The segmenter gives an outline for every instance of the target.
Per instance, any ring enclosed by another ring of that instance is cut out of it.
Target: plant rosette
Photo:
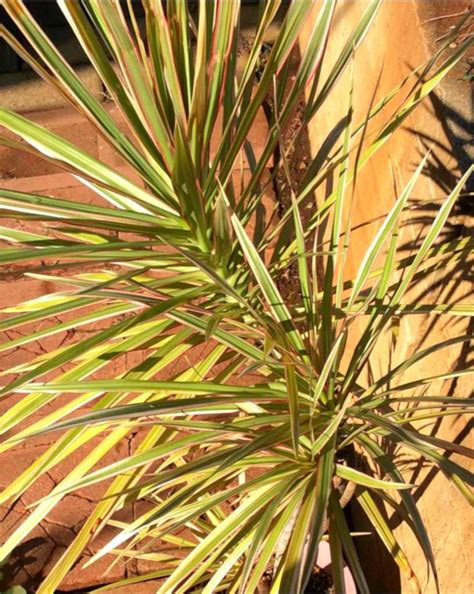
[[[468,15],[440,42],[437,52],[379,100],[363,106],[364,118],[356,119],[354,86],[344,97],[344,116],[303,163],[299,149],[305,132],[328,102],[341,102],[339,82],[344,75],[354,81],[354,60],[364,53],[364,40],[384,2],[380,0],[361,2],[359,20],[345,38],[335,60],[327,61],[336,13],[346,3],[269,0],[254,7],[255,31],[239,46],[242,8],[239,1],[142,0],[140,15],[137,2],[58,0],[57,4],[106,91],[97,98],[67,62],[21,0],[4,0],[2,5],[17,28],[0,25],[1,37],[79,113],[124,167],[116,167],[26,117],[0,107],[0,142],[10,149],[25,151],[67,172],[80,188],[70,197],[20,191],[6,182],[0,189],[0,261],[15,278],[45,280],[54,291],[5,308],[0,319],[1,352],[17,353],[37,343],[30,356],[1,371],[0,402],[8,402],[0,421],[0,456],[45,434],[49,445],[1,491],[0,504],[9,506],[34,489],[38,479],[67,468],[48,494],[31,504],[25,517],[0,545],[0,562],[8,559],[71,493],[91,487],[101,489],[91,511],[60,555],[52,560],[36,594],[54,593],[73,569],[83,571],[101,559],[127,572],[131,564],[152,568],[109,585],[104,573],[95,593],[160,579],[159,594],[201,593],[254,594],[265,575],[271,575],[270,594],[303,594],[317,562],[330,564],[335,593],[371,592],[343,508],[353,499],[415,592],[421,592],[424,575],[419,577],[381,509],[400,515],[426,558],[427,576],[439,591],[435,557],[404,460],[406,452],[443,474],[461,496],[472,502],[473,477],[464,461],[473,455],[471,449],[425,432],[423,423],[438,423],[445,417],[467,418],[473,411],[472,401],[458,392],[452,397],[440,388],[444,381],[466,377],[473,369],[447,368],[428,378],[416,366],[448,349],[461,349],[471,338],[466,326],[474,310],[469,303],[413,300],[411,290],[436,271],[443,284],[472,247],[472,237],[447,238],[441,233],[473,169],[464,173],[442,199],[408,255],[398,239],[401,221],[429,163],[429,154],[405,179],[373,236],[367,236],[364,254],[355,269],[348,266],[352,243],[352,200],[360,173],[443,78],[449,74],[473,42],[461,34]],[[403,354],[400,361],[379,365],[377,354],[405,317],[421,315],[456,321],[456,335]],[[365,462],[362,469],[343,456],[350,448]],[[367,204],[378,204],[379,196],[367,188]],[[301,35],[307,22],[314,23],[304,44]],[[126,454],[114,456],[124,442]]]

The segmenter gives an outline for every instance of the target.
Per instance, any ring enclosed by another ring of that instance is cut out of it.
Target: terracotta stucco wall
[[[415,186],[414,200],[401,228],[400,242],[405,254],[413,253],[446,192],[441,186],[447,182],[452,186],[458,174],[458,164],[444,126],[434,111],[433,103],[429,98],[416,110],[403,127],[375,156],[359,174],[352,212],[353,234],[346,275],[352,277],[381,219],[394,202],[395,188],[404,185],[429,146],[433,149],[430,172]],[[418,3],[407,0],[387,0],[383,5],[368,36],[356,55],[354,66],[355,124],[364,118],[372,98],[379,101],[407,75],[410,66],[415,67],[426,61],[430,53],[429,32],[422,20],[462,10],[469,4],[463,1]],[[467,503],[446,479],[428,468],[414,468],[407,459],[406,476],[418,485],[415,494],[431,537],[440,577],[442,594],[467,594],[474,591],[473,565],[470,561],[470,540],[474,531],[472,512]],[[404,360],[416,350],[466,332],[467,323],[454,319],[448,322],[431,316],[412,316],[402,320],[394,352],[390,354],[389,339],[378,350],[374,366],[375,375],[388,365],[390,355],[393,361]],[[423,302],[469,300],[473,289],[467,278],[467,263],[462,262],[450,270],[424,277],[409,297]],[[410,592],[410,590],[373,537],[362,537],[359,542],[365,566],[370,576],[371,592]],[[310,132],[311,149],[314,155],[329,131],[347,113],[350,79],[348,74],[338,84],[336,96],[329,99],[314,119]],[[366,5],[366,1],[342,0],[337,10],[329,43],[327,67],[333,61]],[[447,349],[416,366],[406,380],[435,375],[455,367],[467,355],[461,347]],[[438,426],[425,426],[423,430],[473,447],[466,424],[449,416]],[[424,577],[425,562],[418,546],[407,530],[400,526],[398,517],[388,516],[415,570]],[[462,103],[458,94],[462,64],[447,83],[437,90],[437,104]],[[467,232],[468,219],[458,208],[453,211],[445,235],[453,238]],[[467,381],[439,382],[433,393],[469,395],[471,386]],[[400,101],[392,103],[373,123],[372,131],[399,105]],[[356,511],[355,522],[358,528],[366,527]],[[457,21],[442,19],[445,29]],[[324,198],[324,188],[317,193],[316,200]],[[426,592],[435,592],[432,580]],[[442,21],[432,21],[438,29]],[[315,2],[315,15],[321,2]],[[462,117],[470,119],[466,112]]]

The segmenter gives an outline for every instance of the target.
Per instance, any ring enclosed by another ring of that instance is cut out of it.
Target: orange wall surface
[[[457,163],[441,119],[435,115],[432,101],[427,98],[394,136],[359,173],[351,217],[353,230],[346,276],[351,279],[383,216],[393,204],[397,188],[401,189],[430,146],[433,151],[429,175],[424,175],[415,188],[411,208],[401,226],[400,241],[404,256],[414,252],[447,191],[440,186],[447,181],[451,188],[459,177]],[[467,2],[420,2],[387,0],[383,4],[370,32],[356,54],[353,71],[355,124],[363,121],[373,97],[376,103],[405,78],[411,68],[424,63],[430,54],[429,38],[422,21],[467,8]],[[474,575],[470,541],[474,532],[473,516],[469,505],[446,479],[429,468],[418,468],[411,463],[409,452],[396,453],[406,458],[406,479],[418,485],[415,494],[432,541],[443,594],[467,594],[474,591]],[[456,318],[437,319],[433,316],[408,316],[402,319],[395,347],[390,354],[390,338],[378,349],[373,371],[377,376],[391,362],[404,360],[418,349],[467,332],[467,323]],[[468,301],[472,294],[472,284],[467,281],[467,263],[462,263],[447,271],[427,275],[408,296],[407,302],[418,297],[422,303]],[[360,537],[359,548],[370,577],[371,592],[411,592],[374,537]],[[315,155],[329,131],[347,112],[351,77],[348,72],[338,83],[338,89],[312,121],[310,132],[311,151]],[[341,0],[336,11],[323,72],[328,70],[358,19],[367,1]],[[466,353],[457,346],[426,359],[404,377],[404,381],[439,374],[465,361]],[[387,514],[423,586],[426,566],[421,550],[397,517]],[[454,440],[472,447],[473,441],[464,423],[451,416],[435,427],[428,425],[423,430],[448,440]],[[468,396],[471,391],[469,380],[438,382],[439,394]],[[467,218],[454,209],[443,239],[467,232]],[[376,130],[401,102],[397,100],[378,116],[369,130]],[[449,101],[450,87],[448,83],[437,90],[437,106]],[[361,517],[355,517],[357,528],[368,528]],[[451,77],[452,84],[459,80],[459,68]],[[432,579],[425,593],[436,592]],[[317,202],[324,198],[323,188],[316,195]],[[445,22],[446,28],[457,21],[454,17]],[[315,16],[322,2],[316,1]],[[431,21],[438,29],[441,20]],[[310,32],[313,23],[308,23],[306,35]],[[408,86],[399,99],[406,97]]]

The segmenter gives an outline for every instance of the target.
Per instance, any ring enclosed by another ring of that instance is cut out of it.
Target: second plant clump
[[[470,173],[463,176],[439,208],[415,254],[402,257],[397,240],[401,217],[427,159],[420,164],[369,244],[354,279],[348,281],[344,266],[350,245],[351,188],[359,172],[462,56],[471,40],[449,49],[456,29],[429,62],[422,65],[386,97],[368,108],[365,121],[354,121],[352,95],[347,100],[347,115],[336,137],[328,138],[299,180],[293,179],[289,155],[319,110],[336,96],[337,81],[352,62],[383,1],[370,0],[334,64],[321,75],[337,1],[324,1],[316,17],[313,2],[290,2],[270,50],[265,37],[281,7],[278,0],[261,3],[255,34],[241,67],[238,60],[240,1],[200,2],[191,8],[182,0],[143,0],[145,33],[141,32],[132,3],[126,5],[110,0],[58,0],[59,6],[126,123],[127,134],[118,127],[106,106],[90,93],[19,0],[5,0],[4,6],[22,34],[15,36],[4,26],[0,33],[23,58],[81,112],[134,173],[133,180],[42,127],[6,109],[0,109],[3,143],[41,156],[75,175],[98,199],[92,204],[0,188],[0,209],[15,221],[36,223],[35,231],[2,226],[0,236],[9,244],[0,253],[1,264],[22,265],[22,271],[69,287],[8,309],[0,324],[4,332],[28,326],[28,332],[0,346],[11,349],[83,326],[91,331],[8,371],[16,376],[1,389],[1,395],[20,394],[1,419],[2,452],[41,433],[55,431],[56,441],[2,492],[0,502],[12,502],[34,486],[36,480],[82,447],[83,458],[12,533],[0,548],[4,560],[69,492],[107,480],[102,499],[39,587],[37,594],[54,592],[90,543],[105,527],[113,526],[117,533],[89,562],[111,553],[122,563],[138,558],[157,563],[157,570],[119,582],[124,585],[163,578],[160,594],[195,592],[253,593],[267,574],[271,574],[270,593],[301,594],[311,578],[320,541],[329,538],[335,591],[344,592],[343,565],[347,562],[361,594],[369,591],[343,508],[351,497],[356,498],[372,527],[417,592],[422,588],[379,505],[400,513],[419,542],[436,581],[435,562],[427,531],[393,449],[400,445],[443,472],[465,498],[471,499],[472,474],[448,456],[452,452],[470,456],[470,450],[417,431],[417,422],[473,412],[468,398],[439,396],[429,385],[466,372],[447,369],[436,376],[404,383],[403,373],[427,356],[469,339],[464,335],[427,347],[375,376],[370,365],[389,327],[402,316],[419,312],[440,315],[473,315],[469,305],[409,303],[405,295],[427,271],[448,266],[467,248],[465,238],[440,244],[439,235]],[[271,221],[264,215],[263,196],[277,175],[290,187],[288,208]],[[404,103],[375,135],[364,135],[373,118],[404,89],[410,89]],[[142,438],[131,455],[96,469],[109,450],[137,430]],[[258,154],[247,138],[264,103],[269,117],[269,131]],[[115,513],[142,500],[145,511],[132,522],[117,521]],[[114,376],[111,364],[138,350],[143,360]],[[288,272],[298,280],[290,298],[281,280]],[[315,18],[306,44],[299,44],[304,24]],[[324,194],[324,183],[333,175],[334,190]],[[57,401],[42,417],[37,412]]]

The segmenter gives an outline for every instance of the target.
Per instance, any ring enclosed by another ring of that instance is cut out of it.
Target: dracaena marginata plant
[[[80,461],[1,544],[1,559],[7,558],[70,492],[103,481],[104,495],[37,590],[38,594],[54,592],[91,542],[106,526],[116,532],[88,563],[107,554],[123,565],[136,558],[156,563],[156,570],[120,583],[162,579],[159,593],[204,592],[254,593],[268,574],[271,593],[302,593],[311,577],[320,540],[329,539],[335,591],[344,593],[343,562],[348,564],[361,594],[369,591],[343,507],[353,496],[416,592],[420,583],[379,506],[399,512],[415,535],[437,584],[434,555],[412,491],[392,450],[401,445],[446,475],[463,497],[471,498],[472,475],[448,454],[470,455],[468,449],[421,433],[416,422],[472,412],[470,400],[430,392],[430,383],[467,372],[448,369],[436,376],[405,382],[402,374],[426,356],[469,339],[465,334],[421,350],[377,376],[366,371],[392,318],[417,313],[457,316],[473,314],[469,305],[410,303],[405,294],[423,274],[460,259],[468,240],[440,241],[440,233],[465,182],[465,175],[441,204],[415,254],[402,257],[397,239],[400,219],[427,160],[416,169],[366,249],[355,278],[348,280],[344,270],[350,243],[351,188],[359,171],[460,59],[470,40],[452,48],[452,38],[378,103],[366,107],[364,121],[354,121],[351,92],[340,134],[324,143],[303,174],[295,177],[291,162],[293,148],[321,107],[339,97],[337,83],[344,71],[353,79],[352,62],[383,1],[368,0],[355,29],[348,35],[336,60],[321,75],[337,1],[323,1],[317,14],[312,2],[270,0],[252,8],[258,15],[255,33],[246,53],[239,52],[240,1],[198,2],[143,0],[144,31],[131,5],[110,0],[58,0],[58,4],[105,88],[108,102],[91,94],[19,0],[5,0],[4,6],[19,32],[3,27],[3,38],[77,109],[128,166],[115,169],[37,124],[6,109],[0,109],[3,144],[36,154],[68,171],[98,198],[93,203],[0,189],[1,214],[25,224],[2,227],[1,261],[23,274],[60,283],[63,290],[8,308],[0,323],[4,332],[28,329],[15,336],[5,333],[2,351],[82,328],[88,329],[7,372],[15,374],[1,389],[2,398],[17,394],[1,418],[2,452],[43,433],[53,433],[55,441],[1,493],[1,502],[8,505],[34,486],[41,476],[79,450]],[[262,214],[264,193],[277,182],[287,186],[287,200],[276,217]],[[401,92],[405,99],[376,133],[364,134],[373,118]],[[119,461],[100,463],[115,445],[138,431],[135,447]],[[248,137],[264,106],[269,129],[257,152]],[[134,521],[117,521],[116,513],[142,500],[143,510]],[[137,350],[143,357],[133,365],[113,365]],[[270,48],[265,39],[277,15],[282,15]],[[127,131],[111,117],[110,102],[119,109]],[[318,192],[330,175],[337,180],[331,193]],[[314,18],[306,44],[299,41],[307,19]],[[299,282],[290,292],[282,280],[288,273]],[[357,340],[347,341],[356,319],[359,325]]]

